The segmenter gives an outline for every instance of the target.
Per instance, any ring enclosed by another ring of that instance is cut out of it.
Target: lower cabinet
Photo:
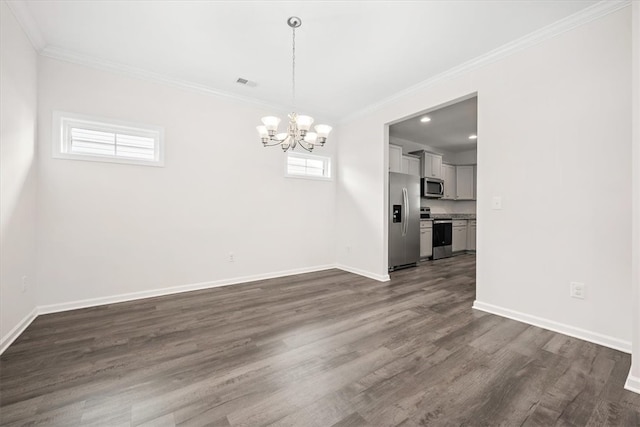
[[[452,225],[452,253],[463,253],[466,251],[476,251],[476,219],[471,220],[463,219],[461,220],[453,220]],[[422,259],[433,256],[433,222],[422,220],[420,223],[420,258]]]
[[[452,230],[452,251],[457,252],[467,250],[467,220],[454,220]]]
[[[466,249],[470,251],[475,251],[476,249],[476,220],[469,220],[468,224],[467,237],[467,247]]]
[[[432,256],[432,221],[421,221],[420,226],[420,258],[426,258]]]

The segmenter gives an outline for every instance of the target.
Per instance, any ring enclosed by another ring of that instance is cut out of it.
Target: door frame
[[[383,252],[385,271],[389,269],[388,257],[389,243],[389,230],[388,226],[389,220],[389,175],[388,171],[389,159],[389,146],[390,142],[389,129],[390,126],[406,120],[418,117],[449,106],[475,97],[478,98],[478,111],[480,108],[480,100],[479,91],[475,91],[470,93],[446,102],[431,106],[417,112],[391,121],[384,124],[384,145],[384,160],[383,164],[384,172],[384,186],[383,190],[384,198],[384,216],[383,220],[384,228],[384,239]],[[480,187],[478,178],[479,174],[476,173],[476,188]],[[478,141],[477,147],[479,160],[480,156],[480,149],[481,145]],[[480,231],[481,226],[476,227],[477,236],[481,235]],[[480,123],[478,120],[478,136],[480,136]],[[476,244],[476,249],[478,246],[478,238]],[[476,215],[478,215],[478,211],[476,207]],[[477,265],[476,267],[476,277],[477,275]]]

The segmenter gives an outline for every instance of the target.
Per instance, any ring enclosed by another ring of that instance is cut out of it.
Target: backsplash
[[[466,214],[476,214],[476,201],[460,201],[442,200],[421,198],[421,207],[430,207],[433,214],[451,214],[455,213]]]

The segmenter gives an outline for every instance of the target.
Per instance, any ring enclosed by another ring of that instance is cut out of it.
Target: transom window
[[[290,177],[299,177],[317,179],[331,179],[331,161],[330,157],[312,155],[304,153],[292,152],[287,152],[286,175]]]
[[[156,166],[163,166],[163,129],[159,127],[125,123],[121,121],[101,118],[90,117],[71,113],[54,112],[54,157],[67,159],[86,160]]]

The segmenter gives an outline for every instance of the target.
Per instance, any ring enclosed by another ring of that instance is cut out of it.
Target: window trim
[[[52,140],[53,158],[60,159],[89,161],[157,167],[164,167],[164,127],[131,122],[110,118],[59,111],[53,111]],[[140,136],[152,136],[157,142],[156,159],[148,160],[122,157],[81,154],[68,152],[69,141],[67,137],[67,128],[65,121],[72,122],[84,122],[92,129],[110,132],[119,132]]]
[[[322,181],[333,181],[332,168],[332,160],[331,156],[325,156],[306,153],[295,151],[288,151],[286,154],[284,164],[284,172],[286,178],[303,179]],[[303,158],[317,160],[322,160],[325,164],[328,171],[328,176],[301,175],[299,174],[290,174],[288,171],[288,160],[290,155],[298,156]]]

